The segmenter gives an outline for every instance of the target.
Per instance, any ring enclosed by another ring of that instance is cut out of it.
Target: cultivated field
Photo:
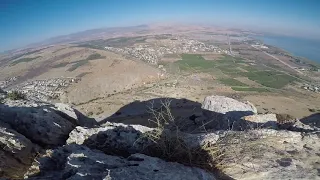
[[[187,31],[180,30],[160,31],[163,33],[156,35],[150,35],[150,31],[140,32],[135,35],[89,40],[77,43],[58,45],[31,50],[21,55],[16,55],[8,57],[1,61],[1,82],[16,76],[17,80],[8,88],[14,88],[17,84],[32,80],[48,80],[58,78],[74,78],[76,82],[70,83],[58,97],[54,97],[51,101],[71,104],[87,115],[103,121],[106,116],[114,115],[112,121],[126,122],[130,115],[130,123],[148,124],[149,115],[145,107],[150,104],[149,99],[168,97],[178,99],[185,98],[200,104],[204,97],[212,94],[228,96],[237,99],[248,100],[257,105],[259,112],[287,113],[300,117],[309,115],[320,109],[320,94],[302,90],[300,86],[306,82],[317,81],[316,72],[306,72],[301,75],[258,50],[252,47],[240,37],[241,33],[237,32],[233,38],[233,50],[238,54],[232,54],[228,52],[229,47],[226,42],[227,38],[224,33],[219,30],[210,33],[208,29],[202,32],[195,28]],[[188,118],[200,111],[199,107],[185,103],[172,105],[173,112],[185,116],[180,118]],[[128,104],[144,102],[141,109],[122,108]],[[287,56],[277,55],[285,61],[292,64],[296,63]],[[272,51],[280,51],[271,47]],[[105,47],[111,47],[108,51]]]

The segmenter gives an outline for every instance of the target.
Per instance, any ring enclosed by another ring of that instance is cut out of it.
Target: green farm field
[[[232,87],[233,90],[238,91],[248,91],[267,92],[273,89],[281,89],[288,85],[299,81],[296,77],[283,73],[283,72],[261,67],[261,66],[246,64],[244,59],[234,57],[226,55],[218,60],[207,60],[203,58],[200,54],[181,54],[181,60],[174,62],[182,71],[187,72],[203,72],[213,74],[218,70],[222,72],[225,75],[218,80],[223,84]],[[259,87],[251,87],[248,85],[235,79],[233,79],[239,77],[246,77],[250,80],[254,81],[260,85]]]

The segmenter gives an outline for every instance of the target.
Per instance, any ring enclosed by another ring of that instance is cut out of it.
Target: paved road
[[[258,50],[271,57],[277,60],[283,64],[287,66],[297,72],[301,74],[304,74],[302,72],[294,68],[294,67],[287,63],[272,55],[264,51],[261,50],[261,49],[251,46],[254,48]]]

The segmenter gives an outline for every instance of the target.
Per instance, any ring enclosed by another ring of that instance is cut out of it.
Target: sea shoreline
[[[251,36],[251,38],[261,41],[266,45],[281,49],[283,51],[294,57],[312,62],[318,64],[320,64],[320,53],[320,41],[303,39],[293,37],[281,36],[259,35],[253,35],[255,36]]]

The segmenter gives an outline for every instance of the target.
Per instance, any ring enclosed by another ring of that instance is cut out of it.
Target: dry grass
[[[234,163],[240,162],[243,159],[248,156],[252,156],[256,157],[263,156],[262,152],[265,146],[265,142],[261,140],[261,137],[259,133],[253,133],[249,130],[250,131],[235,132],[229,131],[224,137],[220,139],[218,143],[217,143],[220,149],[224,152],[224,156],[219,163],[220,168],[222,169],[227,168],[229,164]]]
[[[203,145],[198,147],[192,148],[187,145],[183,139],[182,134],[175,122],[175,119],[170,110],[170,106],[171,100],[167,99],[161,102],[161,107],[156,110],[152,103],[149,109],[154,118],[155,119],[149,120],[157,124],[157,126],[154,131],[149,132],[145,134],[145,137],[152,142],[149,146],[145,148],[145,153],[154,156],[173,162],[177,162],[185,165],[198,167],[212,171],[216,170],[216,166],[222,157],[223,155],[222,153],[216,144],[211,144],[207,143]]]
[[[277,122],[280,124],[290,123],[294,123],[296,120],[296,118],[288,114],[276,114]]]

